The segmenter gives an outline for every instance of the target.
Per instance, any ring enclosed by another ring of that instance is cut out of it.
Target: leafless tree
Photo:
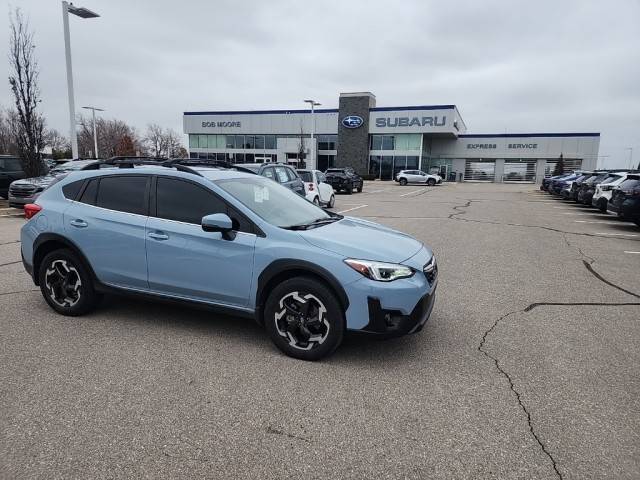
[[[35,53],[35,45],[33,41],[33,34],[29,28],[28,20],[24,18],[20,9],[16,8],[14,12],[10,17],[9,65],[9,81],[15,102],[15,114],[9,114],[9,123],[23,168],[27,176],[37,176],[43,174],[45,170],[41,157],[41,151],[44,146],[44,117],[36,110],[41,99],[38,85],[39,69]]]
[[[165,157],[169,158],[177,155],[182,147],[181,139],[178,133],[174,130],[170,128],[163,129],[160,125],[154,124],[149,124],[144,139],[149,155],[157,157]]]
[[[98,140],[98,149],[101,157],[106,158],[121,154],[120,151],[135,152],[126,154],[145,154],[145,148],[134,127],[121,120],[98,118],[96,121],[96,128]],[[94,148],[93,131],[93,122],[91,117],[87,117],[79,116],[79,122],[78,141],[80,157],[92,157]],[[129,137],[124,140],[124,137]]]
[[[306,168],[306,160],[305,138],[304,129],[301,121],[300,128],[300,132],[298,144],[298,168]]]
[[[0,154],[7,154],[16,155],[18,154],[17,147],[9,119],[11,114],[8,110],[0,109]]]
[[[54,129],[47,129],[45,133],[45,145],[52,149],[52,156],[54,159],[63,158],[69,158],[71,154],[71,147],[69,139],[62,135],[58,130]]]

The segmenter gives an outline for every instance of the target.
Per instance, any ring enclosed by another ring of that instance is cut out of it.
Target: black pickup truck
[[[362,192],[363,186],[363,179],[350,167],[346,167],[342,168],[328,168],[325,173],[326,180],[333,188],[337,192],[344,190],[349,194],[352,194],[354,190],[358,192]]]

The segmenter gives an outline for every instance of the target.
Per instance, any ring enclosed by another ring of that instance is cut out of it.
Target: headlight
[[[413,269],[404,265],[355,259],[347,259],[344,260],[346,264],[366,277],[378,281],[389,282],[398,279],[411,277],[414,273]]]

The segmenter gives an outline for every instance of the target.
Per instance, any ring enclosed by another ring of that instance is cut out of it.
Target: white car
[[[325,176],[321,171],[308,169],[298,169],[297,171],[304,183],[306,198],[317,205],[329,208],[333,208],[335,201],[335,196],[333,188],[326,180]]]
[[[439,175],[433,174],[428,174],[419,170],[401,170],[396,176],[395,180],[404,186],[410,183],[424,183],[430,186],[442,183],[442,179]]]
[[[621,183],[625,181],[628,175],[634,172],[624,172],[611,172],[605,181],[597,185],[596,185],[594,194],[592,198],[592,206],[596,207],[603,212],[607,212],[608,203],[611,199],[613,190],[617,188]]]

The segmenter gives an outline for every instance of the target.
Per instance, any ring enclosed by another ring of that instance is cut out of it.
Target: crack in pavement
[[[522,400],[520,393],[516,388],[510,375],[501,367],[497,358],[493,356],[486,350],[484,348],[488,335],[493,331],[502,320],[514,314],[521,312],[525,310],[517,310],[508,313],[498,318],[489,329],[485,331],[477,348],[480,352],[493,361],[497,369],[507,380],[511,390],[515,395],[518,402],[521,408],[524,412],[527,418],[528,427],[530,432],[541,448],[544,454],[549,458],[552,463],[553,468],[558,477],[562,480],[562,474],[559,472],[555,458],[551,454],[547,449],[545,445],[538,436],[533,427],[531,415]]]
[[[640,302],[537,302],[531,304],[525,308],[522,312],[528,312],[540,306],[640,306]]]
[[[2,267],[15,264],[21,263],[21,261],[15,261],[11,262],[0,264],[0,267]]]
[[[40,289],[30,289],[26,290],[16,291],[4,292],[0,292],[0,296],[4,296],[8,295],[24,293],[40,291]]]
[[[266,429],[266,433],[279,435],[288,437],[294,439],[301,440],[308,443],[312,442],[308,439],[304,437],[289,433],[285,432],[274,427],[270,425],[268,425]]]
[[[0,242],[0,246],[5,245],[13,244],[18,243],[20,243],[20,240],[14,240],[16,241],[12,241],[1,243]]]

